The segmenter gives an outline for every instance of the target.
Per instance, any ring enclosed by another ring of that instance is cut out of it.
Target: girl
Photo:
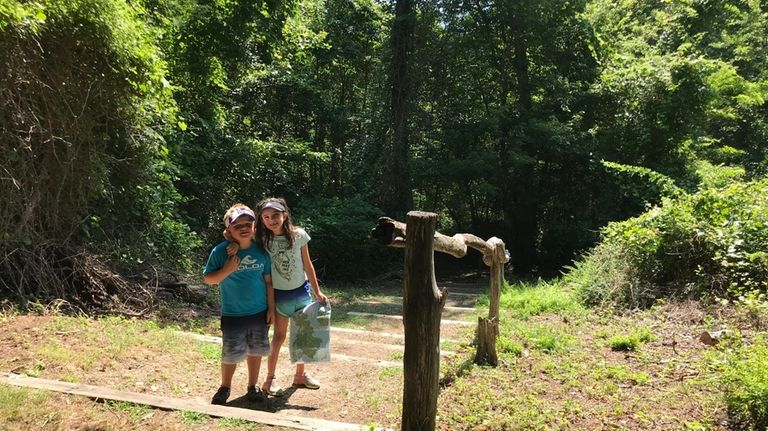
[[[286,337],[290,317],[311,303],[310,286],[316,299],[324,304],[328,299],[320,290],[313,264],[310,258],[307,244],[311,238],[306,231],[292,224],[289,210],[285,201],[280,198],[267,198],[257,204],[256,235],[271,257],[272,263],[272,279],[275,296],[275,308],[274,331],[271,343],[271,351],[268,361],[267,377],[261,389],[266,393],[273,396],[280,396],[283,392],[282,388],[274,383],[276,367],[281,347]],[[305,364],[297,361],[293,384],[312,389],[319,389],[320,383],[303,369]]]

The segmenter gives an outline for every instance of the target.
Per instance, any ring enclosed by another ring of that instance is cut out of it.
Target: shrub
[[[682,194],[676,198],[664,198],[662,204],[637,217],[621,222],[612,223],[602,230],[603,241],[574,267],[565,279],[578,289],[583,299],[590,303],[609,301],[631,307],[651,305],[656,299],[666,297],[685,297],[708,298],[719,297],[738,298],[753,292],[765,292],[768,285],[768,254],[765,249],[768,236],[768,180],[747,183],[739,182],[722,188],[706,188],[694,194]]]
[[[618,335],[610,338],[608,342],[613,351],[636,351],[645,343],[652,340],[654,338],[651,332],[646,328],[628,334]]]
[[[765,336],[755,339],[755,342],[737,351],[732,355],[721,376],[722,382],[726,390],[726,404],[730,419],[740,430],[754,431],[768,429],[768,378],[768,342]]]

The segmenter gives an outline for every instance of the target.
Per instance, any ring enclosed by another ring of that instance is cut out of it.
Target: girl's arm
[[[235,255],[228,257],[223,267],[215,271],[205,274],[203,277],[204,282],[209,285],[218,284],[222,281],[238,268],[240,264],[240,259]]]
[[[302,262],[304,267],[304,271],[312,287],[316,299],[323,303],[327,302],[328,298],[321,292],[314,267],[308,251],[308,247],[306,244],[301,247]]]

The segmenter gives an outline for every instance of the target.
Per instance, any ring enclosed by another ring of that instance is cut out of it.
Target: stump
[[[496,350],[496,339],[499,332],[498,319],[479,317],[476,336],[477,340],[477,348],[474,363],[482,365],[489,365],[494,367],[498,365],[498,358]]]

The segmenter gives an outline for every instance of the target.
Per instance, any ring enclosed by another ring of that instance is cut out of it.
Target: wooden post
[[[439,390],[439,361],[440,319],[446,297],[438,290],[434,274],[433,241],[436,225],[437,215],[433,213],[410,211],[406,217],[408,234],[405,243],[405,271],[403,313],[403,320],[405,333],[404,368],[404,385],[401,430],[434,430],[436,423],[437,401]]]
[[[499,238],[494,237],[488,240],[488,244],[492,249],[490,256],[489,262],[485,262],[490,268],[490,287],[489,292],[490,298],[489,319],[495,319],[498,323],[499,317],[499,311],[500,291],[504,281],[503,267],[506,260],[504,244]]]
[[[488,318],[479,318],[476,335],[477,345],[474,363],[481,365],[498,366],[498,358],[496,350],[496,339],[499,333],[500,309],[500,291],[504,281],[503,265],[508,261],[504,247],[504,243],[499,238],[493,237],[487,242],[491,252],[484,255],[484,263],[489,266],[490,270],[489,292],[490,300],[489,313]]]

